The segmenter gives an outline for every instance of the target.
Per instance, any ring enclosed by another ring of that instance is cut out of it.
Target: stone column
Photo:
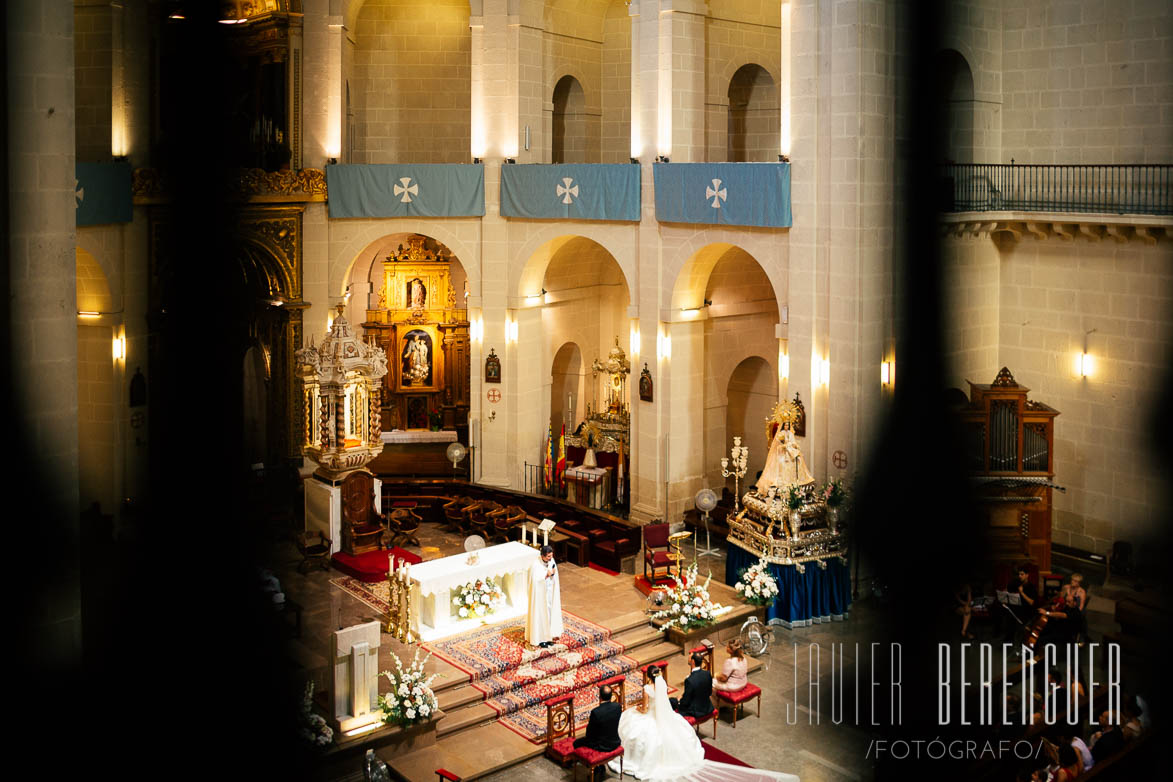
[[[30,536],[24,541],[34,549],[51,551],[58,568],[45,572],[53,581],[39,584],[38,662],[49,667],[77,663],[81,652],[80,592],[78,567],[79,473],[77,365],[74,28],[73,4],[64,0],[17,0],[7,3],[8,157],[11,408],[9,418],[17,424],[26,450],[37,484],[24,481],[20,491],[36,496],[39,519],[25,527]]]

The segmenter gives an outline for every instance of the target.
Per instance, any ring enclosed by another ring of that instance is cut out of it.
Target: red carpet
[[[653,586],[649,579],[641,574],[634,577],[634,585],[640,593],[646,596],[653,590]],[[654,588],[662,590],[670,588],[676,584],[672,579],[667,579],[662,575],[660,575]]]
[[[702,741],[702,745],[704,749],[704,759],[717,762],[749,768],[753,768],[752,766]]]
[[[389,550],[379,550],[367,552],[356,556],[340,551],[332,556],[332,564],[334,568],[358,580],[369,583],[387,580],[389,567],[389,556],[393,555],[413,564],[421,563],[422,558],[403,549],[396,547]]]

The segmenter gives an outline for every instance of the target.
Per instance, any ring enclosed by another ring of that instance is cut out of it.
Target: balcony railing
[[[943,166],[942,210],[946,212],[967,212],[1012,211],[1070,213],[1173,215],[1173,165],[1044,165],[956,164]]]

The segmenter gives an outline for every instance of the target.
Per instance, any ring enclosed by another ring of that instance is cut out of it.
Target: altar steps
[[[485,703],[484,694],[466,682],[436,690],[440,707],[445,716],[436,724],[437,737],[442,738],[496,720],[499,716],[496,711]],[[662,633],[646,626],[633,629],[612,638],[625,646],[623,654],[636,660],[637,666],[680,655],[679,646],[662,641]]]
[[[435,744],[405,754],[394,759],[391,766],[398,775],[409,782],[433,782],[436,778],[435,769],[446,768],[466,782],[496,773],[544,754],[545,745],[532,743],[493,720],[484,724],[473,724],[440,736]],[[628,652],[642,664],[662,659],[670,661],[668,686],[680,688],[687,673],[687,663],[677,644],[651,643]],[[748,671],[751,675],[763,666],[760,660],[747,657]],[[577,731],[580,736],[586,725],[579,725]],[[718,665],[724,660],[719,650]]]

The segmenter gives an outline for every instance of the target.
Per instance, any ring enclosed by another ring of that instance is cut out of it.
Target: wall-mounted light
[[[828,358],[816,358],[814,363],[815,367],[815,378],[820,386],[827,386],[829,383],[830,369],[830,363]]]
[[[657,336],[657,355],[659,359],[670,359],[671,355],[671,336],[660,331]]]
[[[630,157],[630,163],[632,164],[639,165],[640,161],[638,157],[632,156],[634,157]]]
[[[508,164],[515,164],[517,163],[516,159],[512,157],[509,157],[505,159],[505,163]]]
[[[790,159],[788,155],[784,154],[778,154],[778,162],[789,163]]]
[[[327,164],[330,165],[337,165],[338,161],[337,157],[331,157],[327,158]]]
[[[115,360],[125,360],[126,354],[126,345],[124,336],[118,336],[113,338],[112,347],[112,355]]]
[[[1093,374],[1095,361],[1093,356],[1085,352],[1082,352],[1076,355],[1075,368],[1076,374],[1080,377],[1088,377]]]
[[[478,165],[484,164],[483,163],[483,159],[480,157],[476,157],[474,156],[473,160],[473,164]]]
[[[890,385],[892,382],[892,362],[886,361],[881,363],[881,373],[880,371],[882,385]]]
[[[78,311],[78,316],[82,318],[91,319],[99,318],[101,315],[101,313],[96,311]]]
[[[666,155],[660,155],[656,157],[656,162],[663,163],[670,163],[670,158]]]

